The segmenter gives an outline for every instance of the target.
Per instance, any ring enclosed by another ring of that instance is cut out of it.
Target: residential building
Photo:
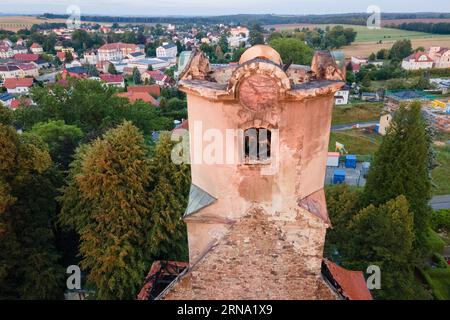
[[[12,46],[12,50],[14,55],[19,54],[24,54],[28,53],[28,49],[25,46],[17,45],[13,47]]]
[[[434,61],[434,67],[437,68],[450,68],[450,50],[449,48],[435,47],[431,47],[429,50],[429,55]]]
[[[369,59],[364,57],[354,56],[351,57],[351,62],[354,64],[361,66],[362,65],[367,65],[369,63]]]
[[[30,47],[31,52],[35,54],[41,54],[45,51],[43,51],[43,47],[39,44],[37,43],[33,43]]]
[[[26,54],[15,54],[13,58],[15,61],[24,62],[33,62],[37,63],[38,62],[40,58],[38,54],[28,54],[24,53]]]
[[[152,85],[132,86],[128,86],[127,91],[130,92],[137,92],[135,93],[143,92],[151,95],[154,97],[159,97],[161,93],[161,89],[159,85],[154,84]]]
[[[142,52],[134,52],[129,54],[128,54],[126,58],[128,58],[130,60],[135,61],[133,60],[138,60],[145,59],[145,54]]]
[[[344,105],[348,104],[349,100],[350,88],[349,86],[345,86],[340,90],[335,93],[335,105]]]
[[[151,58],[147,59],[143,59],[131,61],[128,62],[127,67],[132,68],[138,68],[141,73],[147,71],[150,66],[153,70],[157,70],[166,68],[170,66],[170,63],[161,59],[155,58]]]
[[[105,74],[101,74],[100,73],[99,78],[109,86],[124,88],[125,86],[124,77],[121,75]]]
[[[110,43],[102,46],[98,49],[98,57],[99,61],[119,61],[123,59],[131,53],[136,52],[143,52],[143,49],[139,46],[134,44],[120,43]]]
[[[144,92],[131,92],[127,92],[119,93],[115,94],[119,97],[127,98],[131,103],[135,103],[139,100],[146,102],[154,106],[159,106],[159,102],[153,97],[149,94]]]
[[[6,78],[4,82],[4,86],[7,90],[8,93],[15,94],[25,94],[29,93],[29,89],[32,87],[33,83],[33,79],[31,78]]]
[[[141,80],[144,82],[150,82],[150,79],[153,79],[157,85],[164,87],[170,86],[173,82],[173,79],[161,71],[159,70],[154,70],[152,71],[144,71],[141,75]]]
[[[14,54],[14,52],[12,48],[8,46],[4,45],[0,45],[0,59],[6,59],[11,58]]]
[[[434,61],[433,60],[429,55],[424,52],[416,52],[406,58],[402,61],[402,68],[406,70],[416,70],[427,69],[431,69],[433,66]]]
[[[4,64],[0,64],[0,78],[4,79],[9,78],[17,78],[22,77],[22,70],[16,65]]]
[[[0,105],[7,106],[5,107],[10,107],[11,105],[11,103],[14,98],[14,96],[10,93],[0,93]]]
[[[98,53],[97,50],[92,50],[84,53],[84,55],[82,59],[83,63],[91,65],[95,65],[98,63],[99,59]]]
[[[345,84],[344,77],[329,52],[317,52],[311,67],[318,77],[299,86],[292,84],[288,71],[283,69],[280,55],[269,46],[255,46],[244,52],[231,77],[226,81],[218,83],[207,59],[202,52],[194,53],[187,66],[180,73],[179,89],[187,94],[189,120],[189,154],[182,154],[183,160],[190,157],[192,182],[187,206],[183,219],[187,226],[189,253],[189,262],[154,262],[137,299],[182,300],[222,299],[243,300],[303,300],[372,299],[362,272],[346,270],[322,258],[326,233],[331,224],[327,211],[324,186],[334,94]],[[214,131],[214,137],[236,137],[232,142],[224,138],[212,148],[201,139]],[[158,277],[169,270],[170,280]]]
[[[172,58],[177,56],[178,52],[177,46],[174,44],[170,44],[166,43],[156,49],[156,54],[157,58],[165,57],[170,58],[168,57]]]
[[[239,26],[238,27],[232,28],[230,29],[230,33],[232,37],[235,37],[248,38],[250,33],[249,29],[247,27],[243,27]]]

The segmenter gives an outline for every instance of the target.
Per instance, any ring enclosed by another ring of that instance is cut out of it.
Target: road
[[[334,125],[331,127],[331,131],[341,131],[350,130],[356,128],[356,127],[361,128],[365,128],[375,126],[380,123],[378,122],[380,121],[375,121],[373,122],[354,123],[348,124],[344,124]]]
[[[434,196],[430,202],[431,207],[435,210],[446,209],[450,209],[450,195],[445,195],[441,196]]]

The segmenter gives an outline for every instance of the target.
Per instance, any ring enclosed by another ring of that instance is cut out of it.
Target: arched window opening
[[[244,131],[244,159],[246,164],[251,164],[266,163],[270,162],[271,154],[271,130],[264,128],[250,128]]]

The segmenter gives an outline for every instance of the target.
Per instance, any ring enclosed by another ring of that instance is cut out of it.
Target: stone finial
[[[184,70],[180,75],[180,80],[211,80],[209,76],[210,72],[210,65],[209,60],[202,51],[194,51],[191,56],[190,60]]]
[[[326,80],[345,81],[345,74],[344,70],[339,69],[334,59],[329,51],[317,51],[314,56],[312,62],[311,69],[315,76],[316,80]]]
[[[244,63],[257,58],[261,58],[269,60],[275,63],[276,64],[281,66],[282,62],[280,54],[275,50],[269,46],[265,45],[255,45],[245,51],[242,55],[240,59],[239,64],[244,64]]]

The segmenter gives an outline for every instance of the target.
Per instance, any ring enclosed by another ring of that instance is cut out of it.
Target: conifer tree
[[[414,231],[413,216],[410,211],[408,202],[404,196],[400,196],[379,206],[370,205],[354,216],[349,225],[349,232],[348,243],[345,247],[344,253],[345,261],[344,265],[355,270],[366,270],[368,266],[372,265],[380,267],[381,275],[381,289],[372,291],[376,298],[385,299],[421,299],[429,297],[419,284],[415,283],[414,274],[413,253]]]
[[[408,106],[403,105],[395,113],[391,124],[378,152],[375,156],[363,195],[363,207],[371,204],[380,205],[403,194],[409,202],[414,219],[415,247],[420,250],[423,255],[426,251],[426,236],[428,231],[429,219],[431,210],[428,203],[431,197],[431,185],[429,173],[430,138],[428,139],[425,123],[422,115],[420,103],[413,103]]]
[[[174,164],[171,159],[171,155],[174,144],[168,134],[162,134],[155,148],[153,157],[151,161],[151,174],[153,178],[151,185],[151,197],[152,201],[151,212],[151,237],[153,253],[160,258],[175,260],[187,260],[187,237],[185,224],[181,219],[187,204],[190,185],[190,173],[189,166],[185,164],[181,165]]]
[[[82,257],[81,266],[88,274],[88,283],[94,285],[97,299],[131,299],[135,297],[149,268],[151,255],[149,234],[151,205],[149,195],[146,190],[150,182],[150,170],[148,158],[148,149],[145,144],[143,136],[129,121],[107,132],[102,139],[98,139],[90,145],[79,148],[70,173],[69,185],[63,191],[61,220],[63,224],[73,227],[80,235],[80,253]]]
[[[55,248],[54,241],[53,227],[56,217],[56,204],[55,199],[58,174],[53,168],[48,150],[44,142],[37,137],[29,134],[18,135],[13,127],[0,124],[0,299],[51,299],[62,298],[64,271],[58,263],[59,256]]]

